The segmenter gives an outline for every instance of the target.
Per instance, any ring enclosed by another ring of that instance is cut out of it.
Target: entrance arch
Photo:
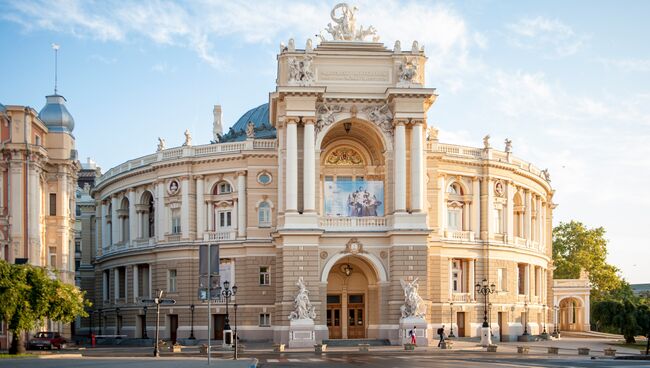
[[[584,331],[584,325],[589,322],[585,322],[584,303],[580,297],[567,297],[560,300],[559,305],[559,327],[560,331]]]
[[[378,307],[379,301],[378,284],[386,275],[377,271],[372,258],[366,255],[339,254],[330,260],[323,271],[323,277],[326,277],[327,291],[326,324],[328,328],[329,339],[363,339],[368,337],[368,325],[378,324]]]

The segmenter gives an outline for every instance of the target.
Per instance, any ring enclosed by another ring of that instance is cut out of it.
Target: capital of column
[[[247,171],[245,170],[240,170],[242,171],[238,171],[235,173],[235,177],[238,178],[240,176],[245,176],[247,175]]]
[[[131,193],[135,192],[135,188],[128,188],[127,191],[127,193]]]
[[[197,180],[201,180],[204,179],[204,175],[198,174],[200,175],[194,175],[193,178]]]
[[[403,119],[403,118],[401,119],[395,119],[393,120],[393,124],[395,127],[399,126],[403,126],[409,123],[409,120],[407,119]]]
[[[284,120],[286,124],[296,124],[300,122],[300,117],[292,116],[286,116]]]
[[[306,125],[312,124],[312,125],[316,123],[316,117],[303,117],[302,120],[303,124]]]
[[[183,175],[185,176],[180,176],[178,179],[178,180],[183,181],[189,180],[190,177],[187,175]]]

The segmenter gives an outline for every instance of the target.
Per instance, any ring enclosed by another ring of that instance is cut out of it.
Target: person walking
[[[414,326],[412,330],[409,331],[409,335],[411,339],[411,344],[416,345],[416,326]]]
[[[442,327],[437,330],[437,334],[438,334],[440,339],[438,345],[438,347],[441,347],[441,345],[444,341],[445,337],[445,333],[444,330],[445,326],[443,324]]]

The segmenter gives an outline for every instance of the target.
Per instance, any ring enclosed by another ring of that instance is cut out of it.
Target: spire
[[[58,80],[58,51],[60,47],[61,46],[55,43],[52,43],[52,49],[54,50],[55,62],[54,75],[55,79],[54,88],[54,95],[58,94],[57,88]]]

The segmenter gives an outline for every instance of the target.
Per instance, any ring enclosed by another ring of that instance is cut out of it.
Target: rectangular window
[[[453,260],[452,263],[452,290],[453,292],[457,292],[459,293],[463,291],[462,288],[462,274],[461,261],[459,260]]]
[[[56,197],[56,193],[50,193],[49,196],[49,215],[52,216],[56,216],[57,214]]]
[[[270,285],[270,274],[269,267],[267,266],[262,266],[260,267],[259,276],[259,284],[262,285]]]
[[[139,297],[143,297],[147,298],[150,296],[149,287],[149,265],[138,265],[138,287]]]
[[[223,211],[219,212],[219,227],[222,228],[230,228],[232,224],[232,212],[230,211]]]
[[[110,271],[108,270],[103,271],[102,285],[103,301],[108,301],[109,297],[109,287]]]
[[[493,231],[498,234],[499,234],[503,233],[502,218],[502,209],[494,209],[494,226]]]
[[[126,296],[126,269],[125,267],[122,267],[118,268],[118,280],[116,280],[116,287],[118,287],[118,298],[122,299],[127,297]]]
[[[172,293],[177,291],[177,270],[175,269],[172,269],[168,270],[168,292],[172,292]]]
[[[172,212],[172,234],[180,234],[182,230],[181,227],[180,209],[173,209]]]
[[[41,137],[39,135],[35,135],[35,145],[40,146],[41,144]]]
[[[497,271],[497,291],[507,291],[507,269],[505,268],[498,268]]]
[[[49,266],[53,268],[56,268],[57,266],[57,259],[56,255],[57,251],[56,247],[49,247]]]
[[[449,209],[448,212],[448,229],[452,231],[459,231],[461,228],[461,221],[460,223],[461,214],[460,210],[456,209]]]
[[[519,264],[518,267],[518,294],[520,295],[524,295],[525,293],[525,276],[526,266],[523,264]]]
[[[262,327],[270,327],[271,325],[270,318],[270,314],[266,313],[263,313],[259,315],[259,326]]]

